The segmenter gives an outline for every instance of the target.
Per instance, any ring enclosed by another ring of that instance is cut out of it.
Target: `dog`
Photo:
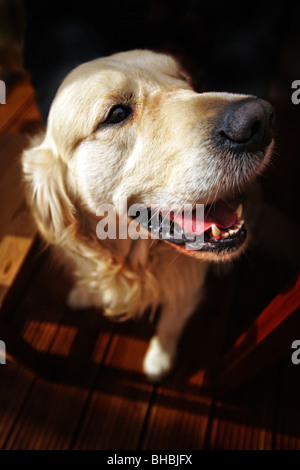
[[[134,50],[91,61],[78,66],[63,81],[51,106],[45,135],[22,154],[22,162],[29,203],[42,236],[64,256],[75,276],[75,283],[66,301],[71,308],[100,307],[107,316],[117,319],[138,317],[148,310],[154,312],[160,307],[160,315],[155,335],[151,339],[143,364],[144,372],[153,382],[162,378],[173,368],[178,341],[185,323],[201,300],[206,272],[210,264],[229,261],[242,254],[251,236],[247,216],[247,200],[243,194],[268,163],[273,145],[271,127],[275,113],[270,103],[253,96],[217,92],[195,93],[189,77],[172,56],[145,50]],[[152,208],[150,217],[140,225],[140,236],[128,237],[129,226],[137,220],[129,216],[128,207]],[[104,218],[113,223],[114,216],[116,237],[97,236],[97,226]],[[204,221],[199,225],[195,216],[197,204],[203,207]],[[146,237],[154,215],[157,222],[154,237]],[[119,236],[118,228],[123,224],[128,236]],[[191,247],[191,241],[202,236],[201,244]],[[191,210],[180,218],[186,204]],[[166,221],[169,229],[164,231]],[[196,236],[189,239],[190,232]],[[101,212],[100,207],[108,209]]]

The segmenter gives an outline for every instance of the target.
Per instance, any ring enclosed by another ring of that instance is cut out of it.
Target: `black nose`
[[[230,103],[222,114],[218,128],[218,135],[221,139],[223,143],[235,150],[239,150],[256,152],[260,150],[264,150],[270,143],[272,139],[271,127],[275,118],[275,113],[271,104],[264,100],[254,97],[250,97],[245,99]]]

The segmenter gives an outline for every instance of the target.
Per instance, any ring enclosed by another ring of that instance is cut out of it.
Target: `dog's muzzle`
[[[212,158],[219,158],[225,174],[230,175],[232,182],[232,194],[238,190],[253,176],[258,172],[268,159],[266,155],[272,141],[272,134],[271,127],[275,118],[274,110],[270,103],[258,98],[250,96],[239,100],[230,102],[223,110],[213,124],[210,140],[215,151],[212,152]],[[201,229],[197,229],[196,213],[192,210],[189,215],[165,213],[158,210],[154,215],[149,209],[145,216],[140,220],[141,226],[157,238],[158,238],[184,249],[199,252],[213,253],[217,255],[230,255],[239,250],[247,238],[247,231],[242,215],[242,206],[237,203],[235,210],[227,204],[223,198],[204,206],[204,222]],[[223,192],[228,195],[228,189]]]

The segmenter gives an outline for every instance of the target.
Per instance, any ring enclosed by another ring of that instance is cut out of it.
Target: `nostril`
[[[250,138],[251,138],[261,130],[261,121],[258,120],[254,122],[251,128],[251,133]]]
[[[252,123],[254,124],[247,123],[247,125],[235,126],[237,127],[231,126],[225,130],[221,130],[219,133],[221,137],[236,143],[246,143],[254,137],[260,131],[261,127],[261,123],[258,119]]]

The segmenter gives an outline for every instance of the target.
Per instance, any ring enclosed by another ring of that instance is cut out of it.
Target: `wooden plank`
[[[8,436],[11,429],[14,425],[17,416],[25,401],[33,381],[33,374],[23,369],[16,364],[8,363],[5,365],[1,365],[0,368],[0,441],[0,449],[2,448]]]
[[[28,138],[21,135],[16,135],[0,134],[0,147],[1,151],[0,166],[0,213],[1,217],[0,232],[0,239],[6,234],[12,232],[8,232],[8,226],[13,218],[14,218],[18,208],[25,204],[25,194],[23,185],[20,160],[22,151],[28,146]]]
[[[106,393],[102,391],[93,394],[83,425],[79,438],[75,445],[74,449],[111,450],[131,450],[137,448],[139,437],[143,424],[147,410],[150,393],[148,388],[143,391],[140,386],[134,387],[134,383],[122,383],[122,381],[114,385],[109,381],[109,389]]]
[[[12,167],[14,169],[12,177],[16,176],[19,185],[20,179],[21,174],[19,162],[21,153],[24,149],[29,144],[29,140],[27,136],[20,134],[16,134],[12,135],[7,133],[0,133],[0,147],[1,151],[0,166],[0,195],[5,194],[7,198],[12,197],[11,191],[7,192],[3,192],[3,184],[7,178],[8,173]],[[11,185],[8,189],[12,189]]]
[[[280,388],[278,404],[278,422],[275,430],[274,443],[274,448],[277,450],[300,450],[300,409],[299,405],[300,387],[300,365],[293,364],[291,360],[292,349],[290,354],[284,358],[282,366],[282,373],[280,379]],[[300,330],[291,333],[291,342],[296,339],[300,339]]]
[[[17,85],[13,88],[7,97],[7,101],[5,105],[0,106],[0,132],[21,132],[26,120],[32,120],[32,118],[40,120],[38,111],[35,105],[34,92],[30,82],[29,78],[25,73],[23,79],[19,81]],[[31,107],[33,104],[35,108],[35,112]],[[25,115],[28,111],[28,116]]]
[[[33,308],[33,293],[30,289],[25,289],[22,283],[20,287],[18,284],[9,290],[10,302],[5,302],[5,318],[1,319],[0,332],[0,336],[4,335],[7,352],[13,351],[16,361],[20,360],[22,362],[28,360],[27,366],[29,369],[31,364],[30,359],[32,359],[36,362],[43,357],[42,355],[52,343],[57,330],[52,323],[47,322],[47,310],[40,308],[37,313]],[[19,368],[20,381],[16,380],[13,387],[9,388],[8,378],[1,374],[3,367],[0,371],[1,377],[1,387],[14,396],[22,386],[23,376],[26,372]],[[10,412],[12,425],[20,415],[20,412],[23,407],[23,403],[18,400],[14,400],[11,405]],[[40,328],[34,328],[30,327],[30,315],[36,313],[42,324]],[[34,287],[42,291],[35,281],[37,279],[41,282],[39,272],[35,272],[27,286],[30,286],[32,281]],[[30,389],[35,379],[34,375],[30,373],[30,385],[25,374],[24,387]],[[5,410],[5,395],[0,402],[0,409]],[[5,433],[5,439],[7,439],[11,432],[11,428],[8,426]],[[35,251],[35,263],[39,262]],[[50,261],[44,254],[44,261]],[[25,349],[25,357],[19,356],[19,354],[23,354]],[[43,367],[42,361],[40,366]],[[4,367],[10,367],[10,365]]]
[[[66,449],[72,436],[72,432],[77,423],[78,417],[78,413],[82,406],[82,397],[87,395],[87,391],[84,392],[76,387],[69,387],[47,382],[39,379],[22,410],[22,414],[15,425],[5,447],[5,449]]]
[[[44,127],[41,121],[41,117],[38,109],[34,100],[34,94],[27,100],[26,105],[22,110],[22,115],[16,115],[13,120],[9,124],[9,133],[23,133],[30,136],[40,133],[44,131]]]
[[[36,352],[39,362],[39,375],[52,380],[37,378],[5,445],[5,449],[67,449],[70,445],[88,397],[109,342],[113,325],[101,317],[100,312],[95,310],[83,310],[75,313],[65,307],[65,300],[70,284],[70,280],[63,269],[53,264],[50,269],[51,254],[49,250],[40,256],[39,269],[32,278],[28,290],[14,310],[13,325],[11,325]]]
[[[21,175],[19,158],[22,151],[28,144],[27,136],[16,135],[12,136],[1,134],[0,139],[1,158],[0,163],[0,201],[1,215],[0,240],[0,307],[12,286],[23,263],[30,249],[35,232],[32,221],[24,204],[24,193],[21,183]],[[0,447],[3,446],[25,401],[34,380],[34,375],[9,361],[6,365],[0,367]],[[22,96],[17,91],[13,94],[14,110],[10,107],[11,100],[9,96],[7,105],[0,107],[0,130],[9,129],[9,121],[18,114],[23,102]],[[10,351],[10,336],[4,335],[4,328],[0,319],[0,339],[5,339],[7,347]]]
[[[11,136],[2,134],[0,137],[0,147],[3,151],[1,161],[2,172],[0,178],[0,201],[1,215],[0,238],[0,307],[3,303],[4,299],[13,283],[32,245],[33,239],[36,233],[36,229],[25,203],[25,198],[24,189],[22,183],[21,168],[19,159],[21,152],[28,143],[28,139],[24,136],[17,135]]]
[[[76,362],[77,357],[80,357],[80,351],[72,351],[72,346],[74,342],[74,328],[67,334],[68,327],[64,324],[58,331],[52,342],[49,360],[45,357],[45,367],[49,361],[51,366],[51,355],[62,356],[57,364],[63,364],[63,374],[59,371],[58,379],[60,383],[50,382],[39,378],[34,385],[19,418],[15,424],[5,447],[7,449],[68,449],[77,426],[86,401],[89,395],[89,391],[99,368],[87,363]],[[85,337],[91,343],[91,333]],[[103,338],[104,343],[108,341],[108,335]],[[68,337],[67,347],[65,337]],[[69,381],[75,385],[69,385]],[[105,350],[102,343],[101,348]],[[66,358],[66,350],[68,353]]]
[[[216,401],[209,434],[208,444],[208,448],[212,450],[270,450],[272,447],[272,431],[274,424],[274,412],[276,400],[276,386],[277,368],[274,368],[259,378],[248,386],[241,389],[237,390],[235,394],[221,400]]]
[[[1,307],[20,270],[32,246],[35,234],[36,234],[36,229],[28,212],[27,209],[22,206],[20,211],[7,227],[7,230],[18,233],[22,233],[22,229],[24,220],[27,222],[25,231],[25,235],[5,235],[0,242],[0,307]]]
[[[223,393],[237,386],[274,361],[290,348],[289,340],[291,331],[300,328],[300,319],[299,315],[300,305],[300,274],[292,280],[289,287],[275,297],[271,303],[267,306],[255,321],[251,327],[242,334],[237,340],[233,346],[225,356],[220,365],[215,372],[215,380],[214,387],[219,393]]]
[[[151,408],[147,429],[143,444],[143,449],[179,450],[202,449],[204,445],[208,422],[211,403],[211,398],[195,394],[183,393],[178,393],[176,389],[168,389],[164,387],[159,387],[154,403]]]
[[[142,372],[142,360],[147,347],[147,339],[141,335],[142,323],[135,325],[130,323],[129,325],[118,325],[118,332],[114,335],[102,368],[95,390],[92,395],[86,414],[79,431],[78,437],[74,443],[74,449],[136,449],[138,444],[151,397],[153,386],[147,382]]]
[[[15,364],[8,363],[6,366],[2,366],[0,371],[2,395],[0,398],[0,414],[5,417],[7,412],[6,424],[1,436],[1,446],[9,435],[17,417],[18,417],[30,390],[35,379],[33,374]],[[13,349],[17,361],[20,353],[24,355],[24,349],[22,341],[18,340],[20,333],[16,325],[9,328],[9,334],[6,336],[5,324],[3,332],[3,326],[1,323],[0,330],[0,336],[5,339],[7,350],[9,353]],[[44,344],[41,350],[45,350],[45,344],[49,345],[53,339],[53,335],[55,331],[52,327],[50,330],[44,327],[32,332],[31,336],[27,338],[34,345]],[[30,350],[28,342],[28,350],[25,355],[21,358],[23,362],[29,359],[33,356],[34,350]],[[26,305],[21,302],[20,310],[24,316],[23,307]],[[12,369],[13,373],[13,381],[8,373]],[[14,319],[17,323],[18,318],[17,314]],[[10,404],[8,408],[6,404],[8,400]],[[23,344],[26,346],[27,342]],[[29,366],[30,362],[26,365]]]
[[[12,286],[14,280],[22,264],[24,259],[28,252],[31,246],[32,240],[31,238],[12,236],[7,235],[3,239],[0,244],[0,285],[6,287]]]

